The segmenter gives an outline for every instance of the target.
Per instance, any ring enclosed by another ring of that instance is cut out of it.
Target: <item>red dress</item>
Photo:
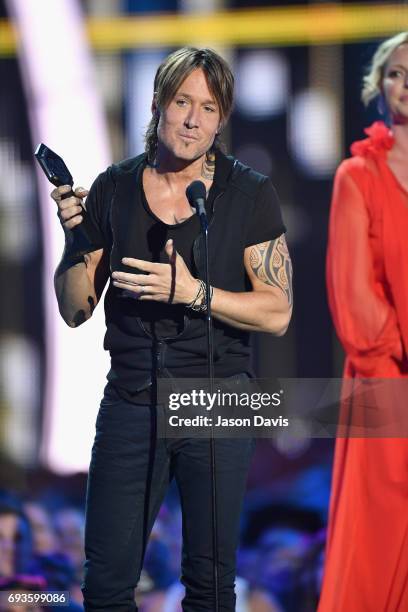
[[[354,144],[351,149],[353,157],[343,162],[336,173],[330,218],[327,275],[329,302],[335,327],[346,353],[345,384],[356,384],[359,378],[403,379],[408,376],[408,196],[387,165],[387,153],[393,146],[393,135],[382,122],[376,122],[366,132],[369,137]],[[336,443],[324,578],[318,612],[408,612],[408,440],[403,438],[366,438],[346,437],[337,439]],[[347,408],[352,418],[356,407],[351,400]]]

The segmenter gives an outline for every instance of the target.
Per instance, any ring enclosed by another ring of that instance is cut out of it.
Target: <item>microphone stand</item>
[[[205,210],[201,209],[199,216],[202,234],[204,239],[205,271],[206,299],[206,324],[207,346],[207,368],[210,390],[211,395],[214,391],[214,384],[213,341],[212,320],[210,292],[209,259],[208,222]],[[219,587],[218,564],[218,538],[217,515],[217,501],[215,444],[212,424],[212,433],[210,441],[210,459],[211,481],[212,505],[213,545],[213,569],[215,612],[219,612]]]

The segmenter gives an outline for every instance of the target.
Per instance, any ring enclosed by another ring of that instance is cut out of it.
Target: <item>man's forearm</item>
[[[284,294],[280,297],[268,291],[255,291],[235,293],[214,288],[213,298],[211,302],[212,313],[214,317],[234,327],[250,331],[257,331],[270,333],[277,336],[283,335],[288,327],[291,315],[291,310]]]
[[[89,277],[85,262],[81,262],[68,267],[63,259],[59,265],[56,271],[54,279],[54,285],[60,313],[65,322],[71,327],[76,327],[88,319],[89,319],[96,305],[97,301],[93,285]]]

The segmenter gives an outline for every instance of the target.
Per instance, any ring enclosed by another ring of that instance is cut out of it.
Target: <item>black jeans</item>
[[[122,399],[111,385],[107,385],[97,419],[95,437],[88,480],[85,541],[86,558],[83,591],[86,611],[132,612],[137,610],[134,600],[134,590],[139,580],[147,540],[171,479],[175,477],[180,493],[183,523],[182,582],[187,590],[182,605],[185,612],[214,612],[212,524],[211,513],[210,439],[158,439],[155,435],[157,413],[162,407],[133,404]],[[250,439],[223,439],[215,439],[217,496],[219,600],[219,612],[231,612],[235,610],[235,598],[234,587],[240,516],[249,466],[254,448],[254,441]]]

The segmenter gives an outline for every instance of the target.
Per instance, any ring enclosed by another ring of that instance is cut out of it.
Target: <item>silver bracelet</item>
[[[199,278],[200,285],[200,289],[192,306],[191,307],[194,311],[203,313],[207,311],[207,291],[205,282]],[[210,286],[210,303],[213,296],[213,288],[214,287]],[[198,301],[201,296],[201,299],[198,303]]]
[[[198,300],[200,295],[202,291],[202,285],[200,279],[197,279],[199,283],[199,286],[196,294],[194,298],[190,303],[186,305],[186,308],[190,308],[193,309],[196,304],[197,300]]]
[[[206,308],[206,287],[204,281],[200,280],[199,278],[200,286],[200,290],[196,300],[195,301],[191,308],[196,312],[205,312]]]

